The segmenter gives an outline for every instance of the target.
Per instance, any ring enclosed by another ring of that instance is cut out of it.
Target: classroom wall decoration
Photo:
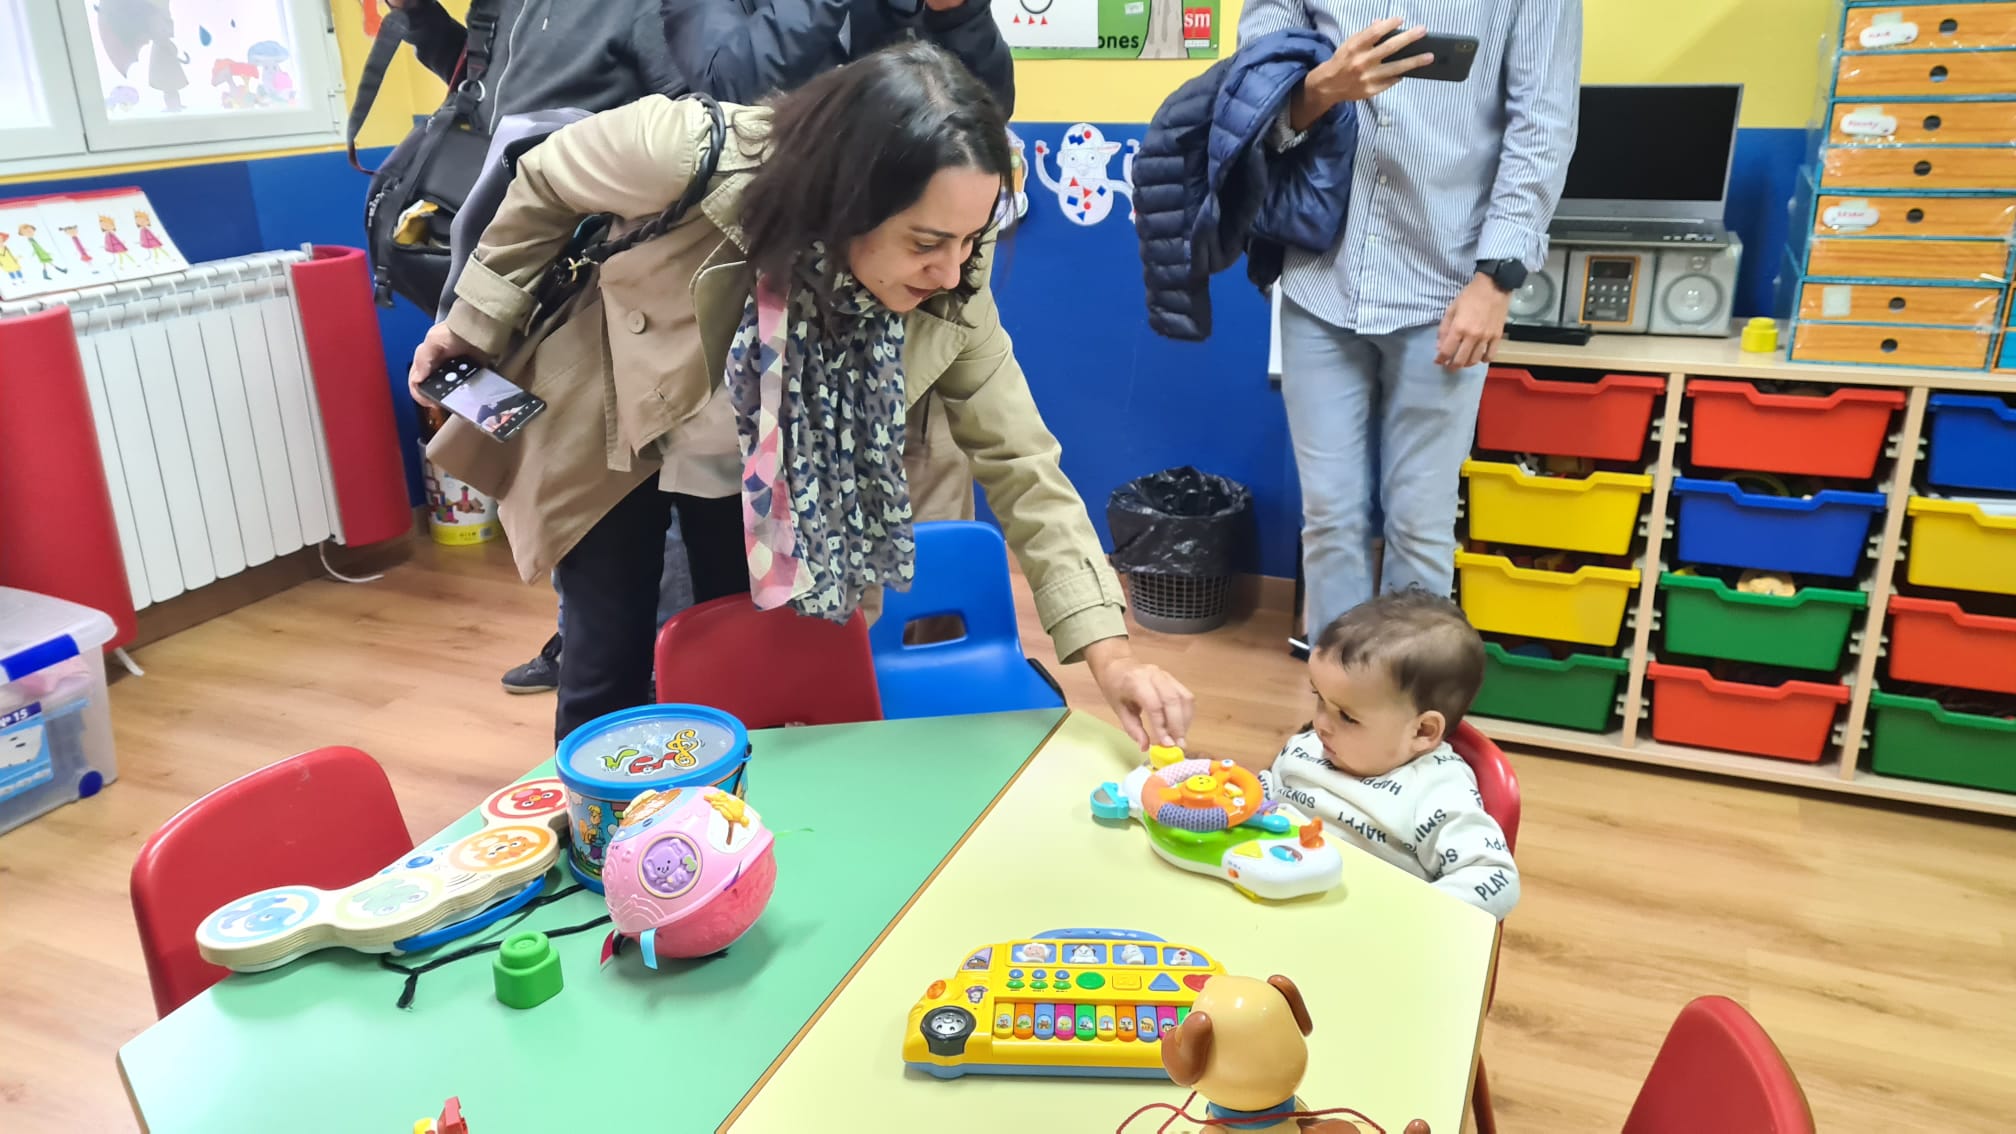
[[[1108,141],[1097,126],[1081,122],[1068,127],[1054,158],[1059,173],[1053,177],[1050,168],[1051,149],[1043,139],[1035,143],[1035,167],[1039,180],[1056,198],[1065,217],[1078,226],[1092,226],[1104,221],[1113,209],[1116,198],[1126,198],[1128,221],[1134,220],[1132,175],[1134,159],[1140,148],[1139,140]],[[1124,149],[1120,179],[1109,177],[1110,161]]]
[[[168,235],[146,194],[135,187],[92,193],[32,197],[0,201],[0,300],[12,300],[148,277],[186,269],[190,265]]]
[[[1169,60],[1217,58],[1219,41],[1219,0],[992,0],[992,12],[1015,57],[1040,59],[1073,58]]]

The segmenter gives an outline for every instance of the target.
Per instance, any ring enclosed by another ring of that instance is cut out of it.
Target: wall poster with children
[[[1219,0],[992,0],[992,12],[1005,40],[1017,59],[1085,58],[1163,60],[1216,58],[1219,53]]]
[[[0,300],[15,300],[160,275],[186,269],[190,265],[161,224],[145,193],[138,189],[116,189],[103,192],[0,200]]]

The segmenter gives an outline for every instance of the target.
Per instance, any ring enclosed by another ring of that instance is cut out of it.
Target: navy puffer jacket
[[[1341,236],[1349,199],[1358,125],[1353,104],[1332,108],[1307,131],[1300,143],[1278,154],[1268,142],[1276,121],[1308,71],[1334,54],[1334,45],[1314,32],[1294,28],[1257,38],[1174,92],[1155,113],[1134,165],[1135,202],[1151,329],[1170,338],[1200,342],[1211,334],[1209,278],[1247,254],[1249,277],[1265,291],[1279,278],[1287,246],[1318,253],[1329,250]]]

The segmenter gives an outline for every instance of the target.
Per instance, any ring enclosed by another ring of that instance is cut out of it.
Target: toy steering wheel
[[[1218,808],[1224,812],[1224,827],[1228,829],[1244,822],[1258,813],[1265,801],[1263,788],[1252,772],[1227,759],[1215,762],[1209,768],[1172,782],[1160,776],[1151,776],[1143,785],[1142,811],[1148,815],[1158,815],[1165,806],[1173,805],[1186,810],[1203,810]]]

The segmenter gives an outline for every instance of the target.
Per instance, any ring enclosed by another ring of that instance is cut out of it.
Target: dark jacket
[[[985,0],[970,0],[944,13],[930,9],[918,0],[661,0],[664,36],[675,64],[693,88],[727,102],[754,103],[773,91],[792,89],[824,72],[915,34],[952,51],[992,92],[1010,114],[1014,104],[1013,61]]]
[[[597,112],[622,106],[655,92],[677,97],[688,89],[667,48],[655,0],[472,0],[491,4],[499,20],[476,117],[486,134],[506,115],[563,108]],[[435,0],[415,0],[407,6],[408,38],[423,65],[446,82],[454,82],[466,41],[466,29]]]
[[[1155,113],[1134,164],[1134,197],[1151,329],[1170,338],[1201,342],[1212,331],[1209,277],[1247,254],[1249,277],[1265,291],[1279,278],[1287,246],[1320,253],[1334,246],[1342,231],[1349,201],[1357,132],[1356,108],[1347,103],[1332,109],[1310,127],[1298,144],[1278,151],[1270,139],[1282,111],[1309,70],[1334,54],[1335,47],[1315,32],[1292,29],[1256,38],[1172,94]]]

